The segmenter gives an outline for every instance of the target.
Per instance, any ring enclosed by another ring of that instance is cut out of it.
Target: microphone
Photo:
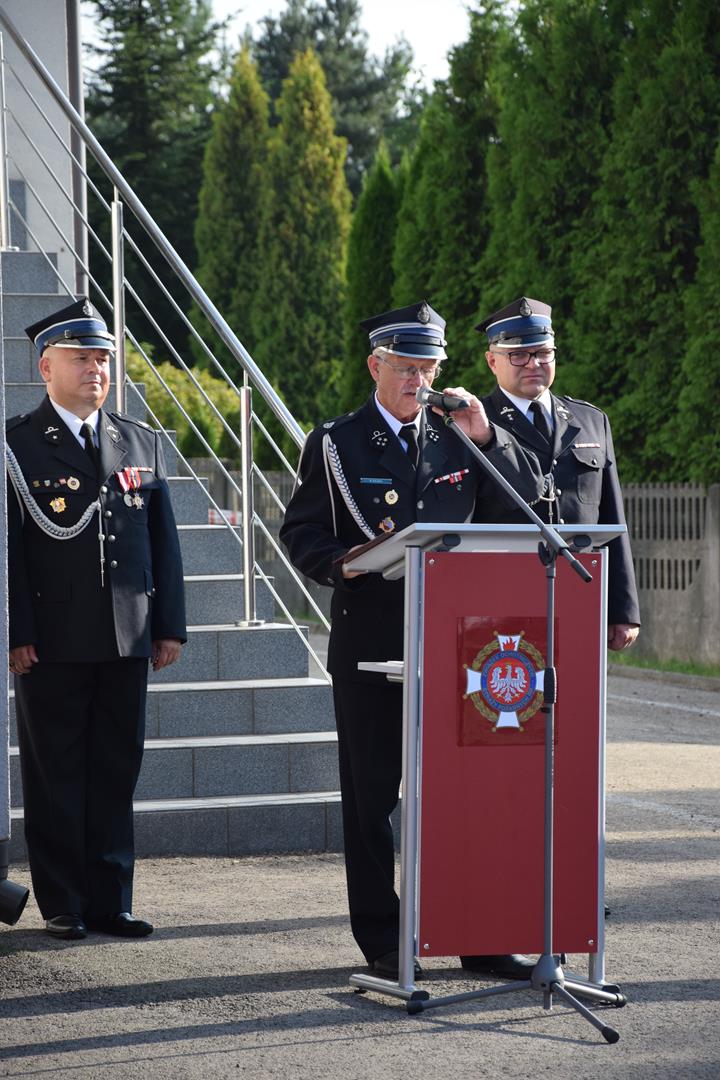
[[[420,387],[416,393],[416,401],[423,405],[440,408],[446,412],[450,412],[469,407],[465,399],[455,396],[434,391],[426,387]]]

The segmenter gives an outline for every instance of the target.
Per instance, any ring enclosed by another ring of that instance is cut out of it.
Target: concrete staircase
[[[308,653],[293,627],[274,621],[273,597],[261,581],[257,582],[258,617],[267,620],[258,627],[241,628],[243,591],[241,546],[225,526],[208,525],[208,500],[193,478],[171,475],[169,482],[179,530],[184,563],[189,639],[177,664],[150,677],[145,758],[136,793],[136,848],[140,855],[236,855],[278,852],[340,850],[342,845],[337,772],[337,755],[330,686],[309,674]],[[55,277],[42,254],[5,251],[2,255],[2,293],[7,416],[34,408],[44,393],[34,354],[23,328],[62,305]],[[23,860],[22,803],[13,703],[11,699],[11,859]],[[177,456],[170,435],[165,446],[169,473],[177,472]],[[138,403],[133,407],[129,394],[128,411],[140,416]]]

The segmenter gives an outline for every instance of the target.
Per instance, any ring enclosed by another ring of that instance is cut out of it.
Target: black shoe
[[[85,938],[87,934],[87,928],[80,915],[72,913],[67,913],[56,916],[45,921],[45,930],[53,937],[68,940],[77,940]]]
[[[397,982],[399,977],[399,951],[393,950],[369,962],[369,966],[372,974],[382,978]],[[415,980],[424,978],[424,973],[418,961],[414,960],[414,976]]]
[[[95,918],[88,918],[87,923],[88,929],[107,934],[128,938],[141,938],[150,935],[154,929],[152,924],[144,920],[136,918],[127,912],[122,912]]]
[[[535,963],[522,954],[501,954],[497,955],[460,956],[461,965],[463,969],[511,979],[530,979]]]

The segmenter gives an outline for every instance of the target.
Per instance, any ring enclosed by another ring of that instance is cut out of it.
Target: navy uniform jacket
[[[554,426],[552,448],[498,386],[493,393],[482,400],[490,421],[510,432],[520,444],[538,455],[544,470],[552,474],[556,497],[552,502],[542,500],[533,506],[536,513],[547,522],[552,514],[552,524],[625,524],[624,510],[608,416],[595,406],[569,397],[552,395]],[[640,614],[629,540],[624,536],[609,542],[608,603],[608,623],[613,624],[640,624]],[[502,506],[485,508],[493,517],[487,519],[513,523],[525,520],[517,509],[502,516]]]
[[[24,519],[12,484],[8,481],[8,515],[10,647],[35,644],[41,662],[83,662],[150,656],[152,640],[173,638],[186,641],[182,563],[159,435],[141,422],[123,415],[101,411],[98,426],[102,479],[96,477],[91,459],[46,398],[35,411],[7,421],[7,441],[19,463],[29,489],[45,516],[59,526],[72,526],[90,503],[100,497],[105,544],[105,587],[101,587],[97,512],[80,536],[62,541],[46,535],[24,509]],[[127,505],[117,473],[134,466],[140,505]]]
[[[360,409],[320,426],[308,434],[299,465],[299,481],[289,502],[280,536],[295,567],[320,584],[333,586],[328,666],[330,673],[359,681],[383,681],[384,676],[357,672],[357,660],[401,659],[403,648],[403,580],[389,582],[376,573],[345,580],[336,560],[354,546],[380,535],[391,524],[396,532],[415,522],[461,522],[485,519],[476,514],[496,486],[475,461],[470,452],[438,416],[423,410],[420,438],[420,458],[416,472],[402,446],[376,408],[374,393]],[[500,427],[484,453],[527,500],[536,501],[542,489],[543,478],[536,458],[521,449],[514,438]],[[496,503],[508,512],[504,493],[498,494]],[[447,476],[467,470],[454,483]]]

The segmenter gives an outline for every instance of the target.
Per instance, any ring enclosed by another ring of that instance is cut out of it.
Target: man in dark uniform
[[[142,422],[101,409],[109,391],[109,361],[114,342],[105,324],[85,298],[26,329],[40,356],[39,366],[48,394],[37,409],[7,422],[9,489],[8,512],[10,668],[13,672],[23,787],[25,832],[34,892],[49,933],[58,938],[80,939],[91,929],[124,937],[142,937],[152,932],[152,924],[131,915],[134,860],[132,799],[143,753],[148,658],[156,670],[176,661],[186,637],[181,557],[159,436]]]
[[[522,297],[483,320],[475,329],[487,333],[489,346],[485,358],[499,385],[492,394],[482,400],[490,422],[512,433],[519,444],[536,454],[546,475],[542,499],[532,507],[541,518],[553,524],[605,524],[625,522],[624,509],[608,417],[595,405],[549,392],[555,376],[555,345],[550,306],[537,300]],[[626,534],[608,543],[608,648],[620,651],[633,643],[639,631],[640,614],[629,540]],[[484,520],[512,523],[525,521],[520,511],[504,512],[501,506],[484,505]]]
[[[397,803],[401,777],[402,687],[376,674],[357,671],[357,662],[402,658],[404,581],[387,581],[377,574],[362,575],[347,569],[340,560],[349,550],[387,532],[398,531],[416,521],[470,522],[495,487],[464,445],[435,414],[420,407],[415,396],[419,388],[432,385],[445,358],[444,320],[425,301],[369,319],[360,325],[369,333],[372,352],[366,361],[376,390],[359,409],[321,425],[309,434],[301,458],[297,483],[280,534],[294,565],[313,580],[333,587],[328,665],[332,677],[338,741],[347,880],[352,931],[374,974],[396,980],[398,976],[399,901],[394,889],[394,854],[390,815]],[[455,413],[456,421],[527,500],[536,501],[542,490],[542,476],[535,455],[526,453],[509,433],[488,423],[480,401],[460,387],[446,391],[466,399],[469,407]],[[477,970],[523,967],[524,978],[528,968],[512,957],[474,958]]]

